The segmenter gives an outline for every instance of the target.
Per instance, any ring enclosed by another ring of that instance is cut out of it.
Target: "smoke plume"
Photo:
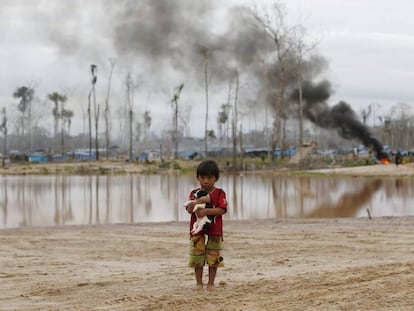
[[[209,71],[213,73],[216,82],[220,82],[229,78],[236,69],[243,72],[248,71],[250,66],[254,66],[259,58],[264,54],[269,43],[262,30],[252,24],[250,10],[245,7],[236,6],[223,12],[223,5],[216,1],[158,0],[147,0],[139,1],[127,0],[116,6],[113,22],[113,44],[119,53],[140,57],[154,63],[167,62],[177,71],[188,73],[203,72],[204,52],[208,55]]]
[[[274,98],[278,92],[277,85],[279,67],[275,55],[275,46],[261,27],[254,24],[252,20],[252,11],[249,7],[223,5],[223,2],[216,0],[144,0],[102,1],[96,14],[100,19],[96,20],[89,13],[97,2],[86,2],[78,0],[67,4],[54,1],[55,13],[46,24],[49,29],[50,21],[55,26],[50,30],[50,36],[60,48],[62,54],[70,54],[79,59],[85,59],[85,54],[94,59],[101,57],[107,65],[108,53],[115,51],[117,59],[130,71],[133,66],[146,71],[138,73],[147,79],[163,77],[172,72],[185,76],[186,82],[203,81],[204,62],[208,56],[208,66],[211,82],[226,86],[236,71],[243,74],[250,84],[258,83],[258,94],[262,93],[269,106],[274,108]],[[308,119],[324,129],[336,129],[341,136],[347,139],[358,138],[367,146],[372,147],[378,155],[382,150],[382,145],[357,118],[350,106],[343,101],[331,108],[327,104],[331,91],[330,82],[324,81],[318,84],[306,82],[303,89],[305,103],[304,112]],[[322,62],[311,61],[304,70],[305,77],[311,79],[319,69],[323,67]],[[292,89],[296,84],[293,67],[287,64],[286,75],[287,89]],[[67,12],[75,16],[71,19],[57,20]],[[285,58],[293,65],[295,57],[293,53]],[[291,96],[297,102],[297,91]],[[147,64],[151,64],[153,70],[148,70]],[[181,78],[173,77],[174,83]],[[162,79],[153,79],[158,83]],[[265,61],[267,68],[263,69]],[[290,113],[287,108],[285,113]]]
[[[303,111],[307,119],[322,128],[329,129],[335,129],[342,138],[349,139],[359,139],[364,145],[373,149],[379,159],[383,156],[383,146],[377,139],[373,137],[367,126],[362,123],[350,106],[350,105],[343,101],[338,102],[337,104],[331,107],[328,106],[327,101],[331,93],[331,84],[326,80],[316,84],[308,81],[304,83],[302,92],[304,101]],[[298,89],[293,93],[292,97],[296,102],[298,99]]]

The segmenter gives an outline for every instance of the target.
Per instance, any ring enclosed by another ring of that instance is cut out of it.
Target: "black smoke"
[[[112,27],[113,31],[112,36],[113,44],[118,53],[140,57],[155,64],[170,64],[177,72],[194,73],[199,73],[203,71],[203,54],[206,50],[208,54],[209,71],[214,75],[215,82],[221,82],[227,80],[233,75],[235,70],[242,72],[252,72],[254,67],[260,62],[271,49],[271,44],[263,31],[252,22],[252,13],[249,8],[241,6],[228,7],[217,1],[199,0],[195,1],[181,0],[126,0],[115,4],[113,10]]]
[[[346,139],[358,139],[367,147],[371,148],[375,152],[378,159],[384,157],[382,144],[373,136],[368,127],[361,122],[349,104],[343,101],[338,102],[335,106],[330,107],[327,103],[332,91],[330,82],[326,80],[318,83],[314,83],[307,81],[303,84],[302,96],[304,103],[303,112],[305,117],[312,122],[322,128],[327,129],[333,129],[337,131],[340,136]],[[299,97],[299,92],[297,89],[292,94],[291,99],[298,103]]]

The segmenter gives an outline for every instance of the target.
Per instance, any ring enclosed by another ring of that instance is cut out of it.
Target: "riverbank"
[[[148,174],[169,173],[177,171],[193,173],[200,161],[194,161],[187,160],[185,161],[175,161],[175,163],[168,163],[163,166],[158,163],[150,164],[146,164],[137,162],[115,161],[81,162],[49,163],[27,163],[9,164],[4,167],[0,167],[0,175],[32,175],[39,174],[52,175],[56,174],[63,175],[99,175],[140,174]],[[281,168],[273,170],[248,171],[243,173],[291,174],[339,175],[360,176],[399,176],[414,177],[414,162],[397,166],[393,164],[385,165],[381,164],[350,167],[331,167],[322,169],[298,171],[285,168]]]
[[[296,220],[292,219],[240,222],[229,222],[225,224],[225,247],[224,256],[225,266],[218,271],[215,291],[196,291],[192,270],[186,267],[188,248],[187,223],[81,226],[12,229],[0,231],[0,310],[185,310],[217,310],[228,311],[280,310],[410,310],[414,304],[414,261],[413,257],[414,217],[399,218],[317,219]]]

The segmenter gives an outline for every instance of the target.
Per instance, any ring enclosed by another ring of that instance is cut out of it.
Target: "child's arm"
[[[201,218],[207,215],[216,216],[223,215],[226,211],[225,209],[221,208],[203,208],[205,209],[200,209],[196,211],[197,217]]]
[[[210,196],[208,195],[193,200],[187,201],[184,205],[188,213],[193,213],[194,208],[196,204],[199,204],[210,203]]]
[[[220,189],[218,200],[217,200],[215,208],[209,208],[197,210],[196,213],[197,217],[201,218],[207,215],[208,216],[219,216],[225,214],[227,211],[227,206],[226,193],[222,190]]]

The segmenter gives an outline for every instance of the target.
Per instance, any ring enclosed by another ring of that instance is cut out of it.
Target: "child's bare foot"
[[[207,290],[210,291],[214,290],[214,284],[207,284]]]
[[[203,284],[201,283],[196,285],[197,289],[198,290],[202,290],[203,288]]]

